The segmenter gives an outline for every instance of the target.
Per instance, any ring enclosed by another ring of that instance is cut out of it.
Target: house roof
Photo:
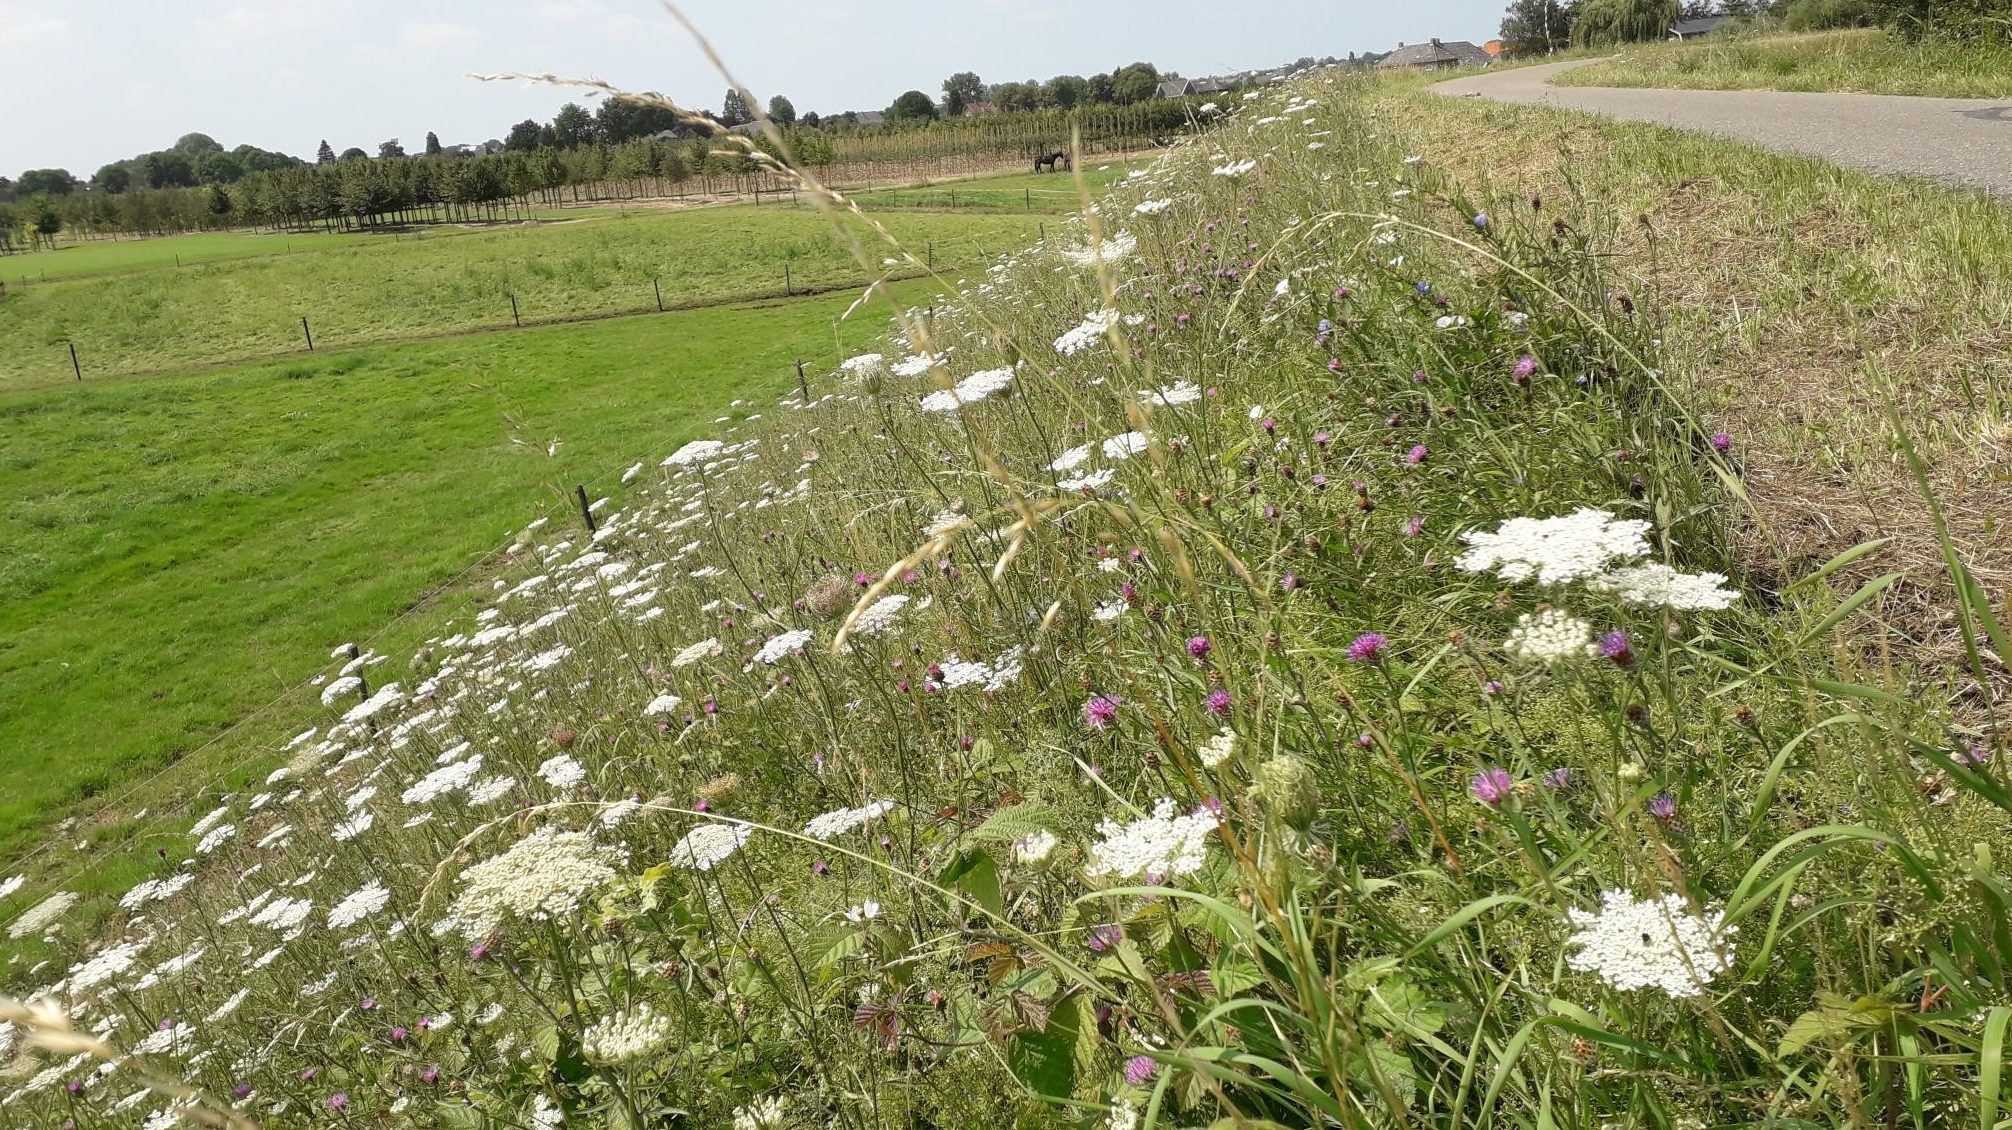
[[[1163,81],[1159,83],[1157,89],[1158,96],[1165,98],[1179,97],[1191,92],[1192,83],[1187,79]]]
[[[1377,65],[1384,68],[1438,65],[1475,65],[1490,62],[1492,57],[1471,42],[1463,41],[1443,41],[1435,39],[1427,43],[1400,47],[1383,58]]]
[[[1722,14],[1694,19],[1679,21],[1671,27],[1671,34],[1686,38],[1708,33],[1726,22],[1730,18]]]

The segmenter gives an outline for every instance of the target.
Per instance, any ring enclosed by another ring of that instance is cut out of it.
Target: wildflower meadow
[[[1501,198],[1456,182],[1369,110],[1355,78],[1317,72],[1203,111],[1180,143],[930,309],[902,312],[876,351],[830,362],[789,395],[627,471],[607,498],[521,532],[482,606],[409,655],[336,648],[319,703],[262,787],[218,798],[125,897],[111,933],[75,932],[75,896],[56,890],[12,918],[5,1054],[0,1127],[870,1128],[2000,1126],[2012,946],[2011,803],[1990,707],[1956,706],[1859,612],[1870,594],[1832,584],[1842,560],[1800,577],[1730,551],[1746,513],[1739,420],[1700,420],[1666,366],[1659,296],[1621,281],[1592,222],[1563,201]],[[1976,648],[2006,647],[1986,600],[1962,605]],[[860,260],[887,271],[920,265],[912,251],[868,241]]]

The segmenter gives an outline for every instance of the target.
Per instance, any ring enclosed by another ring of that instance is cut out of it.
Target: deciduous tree
[[[1512,0],[1498,31],[1506,52],[1520,56],[1544,55],[1570,46],[1574,9],[1559,0]]]
[[[896,120],[935,119],[938,115],[936,103],[924,92],[917,90],[909,90],[895,99],[886,112],[889,119]]]
[[[980,76],[973,72],[966,71],[953,74],[943,81],[943,111],[948,116],[961,116],[970,104],[984,100],[984,84]]]
[[[436,132],[428,131],[426,135],[424,151],[427,156],[437,156],[443,152],[443,148]]]
[[[724,96],[722,112],[718,120],[724,125],[730,128],[756,120],[743,95],[737,88],[729,88]]]
[[[797,120],[797,114],[794,106],[786,96],[776,95],[769,100],[768,109],[768,115],[770,119],[780,125],[793,125]]]

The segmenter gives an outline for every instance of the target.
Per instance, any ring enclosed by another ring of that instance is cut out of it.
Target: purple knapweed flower
[[[1094,730],[1102,730],[1108,727],[1115,719],[1121,700],[1115,696],[1097,695],[1088,700],[1084,705],[1082,711],[1085,724]]]
[[[1659,793],[1648,802],[1648,812],[1659,821],[1668,822],[1676,817],[1677,807],[1676,801],[1667,793]]]
[[[1633,663],[1633,656],[1630,639],[1625,631],[1617,629],[1600,635],[1598,642],[1599,653],[1605,658],[1622,667],[1628,667]]]
[[[1519,385],[1527,385],[1538,368],[1538,360],[1530,355],[1524,355],[1516,363],[1512,372],[1512,380]]]
[[[1366,632],[1359,635],[1349,644],[1346,654],[1351,661],[1362,663],[1379,663],[1389,642],[1385,634],[1378,632]]]
[[[343,1092],[335,1092],[325,1099],[323,1105],[328,1109],[338,1111],[346,1109],[349,1104],[348,1096]]]
[[[1211,692],[1204,700],[1205,709],[1212,714],[1219,716],[1226,716],[1232,712],[1232,699],[1226,690],[1218,689]]]
[[[1561,791],[1569,788],[1573,785],[1575,778],[1574,770],[1568,767],[1557,767],[1547,772],[1542,779],[1546,788],[1556,791]]]
[[[1507,771],[1498,767],[1491,767],[1476,774],[1469,786],[1469,793],[1477,801],[1485,805],[1494,806],[1499,804],[1510,795],[1513,789],[1513,779]]]
[[[1102,953],[1115,946],[1123,937],[1122,927],[1116,923],[1105,923],[1094,927],[1090,930],[1086,939],[1086,946],[1094,952]]]
[[[1323,430],[1314,433],[1312,439],[1316,446],[1324,448],[1331,442],[1332,438],[1331,433]]]
[[[440,1069],[435,1065],[430,1065],[421,1072],[421,1081],[430,1085],[437,1083],[440,1075]]]
[[[1410,538],[1417,537],[1423,532],[1425,519],[1421,516],[1413,516],[1408,520],[1403,528],[1403,536]]]
[[[1721,454],[1728,454],[1734,442],[1731,435],[1724,431],[1717,431],[1710,438],[1710,442],[1715,451]]]
[[[1198,635],[1190,638],[1186,644],[1186,650],[1191,657],[1199,661],[1205,658],[1212,649],[1212,644],[1207,636]]]
[[[1413,446],[1407,454],[1406,459],[1407,464],[1416,465],[1425,462],[1429,454],[1429,448],[1423,444],[1418,444]]]
[[[1140,1087],[1157,1072],[1157,1064],[1151,1057],[1144,1055],[1137,1055],[1127,1060],[1123,1073],[1127,1084],[1134,1087]]]
[[[1280,579],[1281,587],[1284,592],[1290,593],[1296,591],[1304,585],[1298,574],[1291,572],[1287,572]]]

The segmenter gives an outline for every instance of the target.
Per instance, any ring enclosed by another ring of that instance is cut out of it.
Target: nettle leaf
[[[1235,997],[1258,984],[1262,977],[1257,965],[1242,956],[1227,955],[1218,960],[1210,974],[1211,980],[1219,996],[1225,999]]]
[[[1350,1073],[1362,1089],[1380,1092],[1380,1087],[1388,1087],[1407,1109],[1416,1101],[1417,1083],[1415,1071],[1408,1056],[1381,1040],[1371,1040],[1365,1046],[1362,1056],[1352,1061]]]
[[[453,1130],[480,1130],[487,1124],[487,1120],[477,1109],[462,1102],[443,1102],[436,1109],[440,1124]]]
[[[1384,1030],[1429,1035],[1439,1032],[1446,1024],[1448,1008],[1445,1004],[1430,1000],[1425,992],[1403,977],[1394,977],[1370,991],[1370,1008],[1365,1013],[1365,1023]]]

